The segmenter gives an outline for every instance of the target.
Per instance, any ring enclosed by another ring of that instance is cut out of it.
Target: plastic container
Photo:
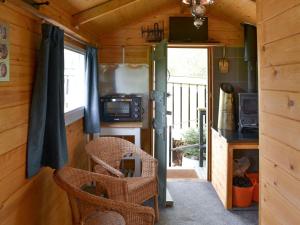
[[[257,173],[247,173],[246,175],[251,181],[253,185],[253,193],[252,200],[255,202],[259,202],[259,174]]]
[[[241,207],[243,208],[248,207],[251,205],[253,196],[253,191],[254,187],[253,186],[249,187],[243,187],[233,186],[233,205],[237,207]]]

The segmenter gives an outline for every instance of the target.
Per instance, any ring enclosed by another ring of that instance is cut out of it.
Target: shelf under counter
[[[101,122],[101,128],[142,128],[143,126],[143,122]]]
[[[143,126],[143,122],[101,122],[101,131],[100,136],[106,136],[121,137],[125,139],[134,143],[137,147],[141,148],[141,130]],[[128,137],[128,138],[124,138],[124,137]],[[129,138],[131,137],[133,137],[134,138]]]
[[[212,128],[212,143],[211,164],[212,172],[212,184],[216,191],[225,208],[230,210],[232,207],[232,191],[233,169],[233,155],[234,151],[253,150],[258,150],[259,146],[258,134],[254,133],[243,133],[230,131],[218,130]]]

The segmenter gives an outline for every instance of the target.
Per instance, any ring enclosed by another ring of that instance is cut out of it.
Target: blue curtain
[[[93,134],[94,133],[100,133],[100,125],[99,102],[99,86],[98,63],[98,49],[93,47],[87,46],[85,60],[85,66],[86,86],[87,90],[86,91],[86,100],[84,117],[85,125],[85,133]]]
[[[38,173],[41,167],[46,166],[56,169],[60,168],[66,163],[68,159],[65,127],[64,118],[64,32],[57,27],[49,24],[42,24],[42,37],[39,55],[39,59],[33,92],[30,115],[28,144],[27,153],[27,177],[31,177]]]

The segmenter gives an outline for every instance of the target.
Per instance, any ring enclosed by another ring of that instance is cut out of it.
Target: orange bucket
[[[257,173],[247,173],[246,175],[251,181],[254,187],[253,189],[253,193],[252,200],[255,202],[259,202],[259,174]]]
[[[233,186],[233,205],[239,207],[248,207],[251,205],[252,201],[253,190],[254,188],[253,186],[249,187],[243,187]]]

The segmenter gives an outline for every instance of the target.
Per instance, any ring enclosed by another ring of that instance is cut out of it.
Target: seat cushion
[[[87,225],[126,225],[126,223],[123,217],[123,216],[116,212],[112,211],[103,212],[99,211],[94,213],[86,219],[84,224]]]
[[[128,186],[128,198],[129,202],[140,204],[147,200],[151,198],[158,193],[156,182],[156,178],[150,177],[133,177],[131,178],[125,178],[127,182]]]

